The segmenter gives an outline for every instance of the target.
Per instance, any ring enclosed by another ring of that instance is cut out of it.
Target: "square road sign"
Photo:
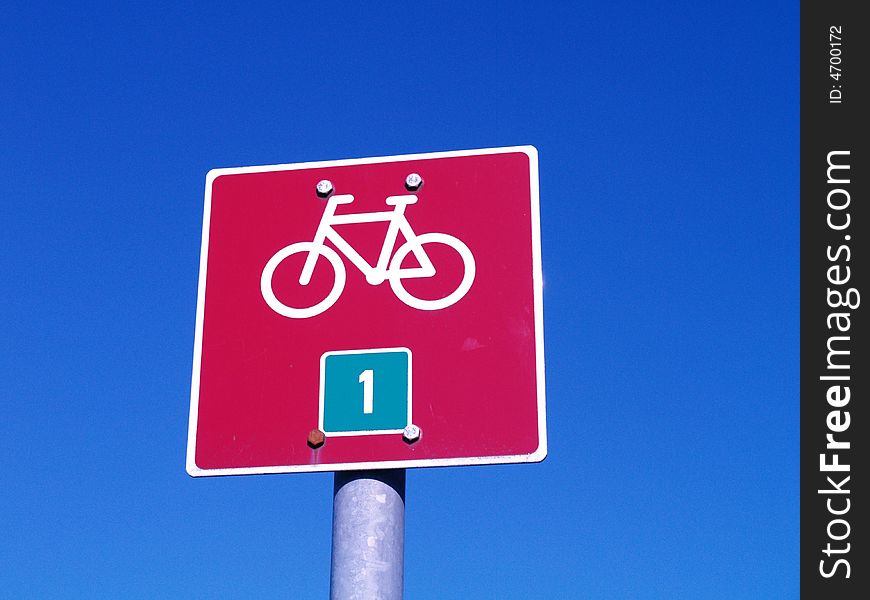
[[[193,476],[528,462],[540,461],[547,455],[537,152],[532,146],[212,170],[206,183],[186,470]]]

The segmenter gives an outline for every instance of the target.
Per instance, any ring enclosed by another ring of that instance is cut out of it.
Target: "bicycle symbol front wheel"
[[[475,261],[472,253],[462,241],[452,236],[441,233],[433,232],[419,235],[414,241],[409,240],[398,249],[392,259],[390,269],[391,275],[389,280],[393,293],[403,302],[414,309],[431,311],[446,308],[458,302],[471,288],[475,275]],[[446,245],[456,251],[462,260],[464,271],[461,281],[455,290],[442,298],[430,300],[418,298],[410,294],[403,286],[401,265],[406,256],[417,248],[422,250],[422,246],[433,243]]]
[[[264,268],[261,277],[261,293],[264,299],[271,309],[282,316],[299,319],[313,317],[329,309],[338,299],[344,288],[346,280],[346,268],[337,253],[325,245],[317,246],[312,242],[298,242],[285,247],[272,256]],[[274,274],[280,263],[290,256],[299,252],[314,253],[324,257],[334,270],[334,280],[333,287],[324,299],[310,307],[293,307],[286,304],[277,298],[274,292],[272,282]]]

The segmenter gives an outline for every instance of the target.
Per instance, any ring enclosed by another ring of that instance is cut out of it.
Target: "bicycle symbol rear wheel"
[[[390,263],[390,274],[389,280],[393,293],[403,302],[414,309],[431,311],[443,309],[452,305],[459,301],[470,289],[475,276],[475,261],[472,253],[462,241],[452,236],[441,233],[433,232],[417,235],[415,242],[407,241],[397,250]],[[402,285],[401,266],[402,262],[407,255],[413,251],[416,246],[422,246],[429,243],[444,244],[456,251],[462,260],[464,269],[462,280],[454,291],[439,299],[429,300],[418,298],[410,294]]]
[[[261,277],[261,293],[264,299],[271,309],[282,316],[299,319],[313,317],[329,309],[338,299],[344,288],[346,280],[346,268],[337,253],[325,245],[317,246],[312,242],[298,242],[285,247],[272,256],[264,268]],[[273,290],[272,281],[275,272],[280,263],[290,256],[299,252],[314,253],[318,254],[327,260],[331,265],[334,271],[334,283],[331,290],[324,299],[310,307],[293,307],[285,304],[277,298]]]

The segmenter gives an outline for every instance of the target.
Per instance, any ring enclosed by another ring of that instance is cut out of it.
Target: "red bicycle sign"
[[[191,399],[187,469],[192,476],[521,462],[540,461],[546,454],[542,298],[536,150],[530,146],[215,170],[209,173],[206,188]]]

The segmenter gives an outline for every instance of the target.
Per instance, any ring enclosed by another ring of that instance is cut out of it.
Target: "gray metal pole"
[[[404,469],[336,472],[334,480],[334,503],[330,593],[331,600],[401,600],[403,595],[404,518],[406,473]]]

